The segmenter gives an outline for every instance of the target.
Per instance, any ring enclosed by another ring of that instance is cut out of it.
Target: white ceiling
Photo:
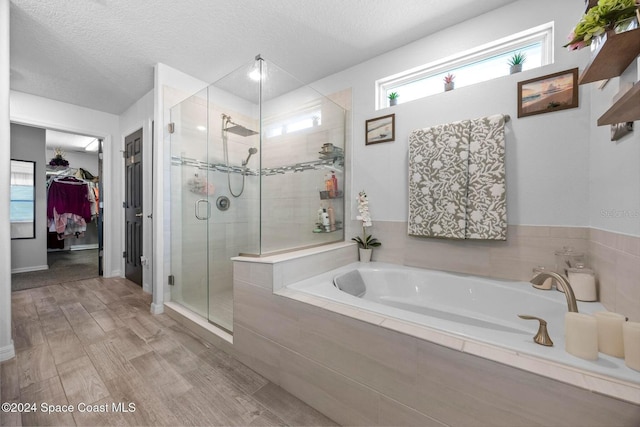
[[[516,0],[189,0],[11,0],[11,89],[115,114],[121,113],[153,88],[153,65],[161,62],[207,82],[212,82],[251,60],[259,53],[305,83],[309,83],[421,38],[439,30],[509,3]]]
[[[50,130],[46,129],[45,145],[47,149],[53,150],[56,148],[61,148],[65,151],[77,151],[91,153],[97,153],[98,148],[95,137],[90,137],[82,135],[78,135],[69,133]]]

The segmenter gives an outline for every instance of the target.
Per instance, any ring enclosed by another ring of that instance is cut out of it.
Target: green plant
[[[364,226],[363,229],[363,235],[364,239],[359,236],[351,239],[352,240],[357,242],[360,248],[367,249],[369,249],[373,247],[377,247],[381,246],[381,244],[375,237],[374,239],[372,235],[366,235],[366,233],[364,233]]]
[[[620,21],[634,16],[637,8],[636,0],[599,0],[597,5],[589,9],[574,28],[569,37],[570,42],[565,45],[569,50],[576,50],[581,49],[591,44],[593,38],[598,36],[609,30],[614,28],[616,23]]]
[[[526,59],[526,54],[525,54],[521,52],[517,52],[519,53],[514,53],[508,61],[508,64],[511,66],[519,65],[524,63]]]
[[[454,78],[455,80],[455,75],[448,73],[444,78],[444,82],[447,84],[453,83]]]
[[[399,95],[397,92],[393,92],[389,94],[388,97],[391,100],[396,99],[400,96]]]

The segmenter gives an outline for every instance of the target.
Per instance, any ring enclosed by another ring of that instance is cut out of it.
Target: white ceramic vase
[[[372,254],[373,249],[369,249],[359,248],[359,252],[360,262],[370,262]]]

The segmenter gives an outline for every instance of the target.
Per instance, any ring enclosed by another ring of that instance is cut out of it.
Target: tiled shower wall
[[[344,199],[321,200],[319,192],[325,190],[325,175],[331,174],[333,168],[328,167],[312,170],[267,176],[262,177],[262,191],[261,252],[265,253],[292,248],[310,246],[342,240],[342,224],[336,232],[326,233],[313,233],[318,216],[317,212],[320,207],[327,208],[331,205],[338,220],[342,221],[344,217]],[[348,111],[351,107],[351,90],[347,89],[316,100],[321,112],[321,125],[288,134],[263,138],[262,168],[274,168],[318,160],[323,144],[330,143],[345,149],[345,139],[350,134],[349,124],[344,111],[336,106],[336,104]],[[340,192],[344,190],[345,177],[344,168],[335,169]],[[300,106],[301,111],[305,111],[305,104]]]
[[[587,254],[589,266],[594,269],[598,278],[600,300],[608,310],[622,313],[634,321],[640,321],[640,237],[631,236],[583,227],[561,227],[509,225],[507,241],[459,241],[440,239],[430,239],[407,236],[407,222],[396,222],[374,221],[374,226],[366,232],[374,234],[384,245],[374,250],[373,260],[395,263],[418,267],[472,274],[504,279],[529,280],[532,275],[532,269],[537,266],[555,267],[555,251],[565,246],[571,246],[576,250]],[[353,221],[350,230],[359,230],[360,222]]]

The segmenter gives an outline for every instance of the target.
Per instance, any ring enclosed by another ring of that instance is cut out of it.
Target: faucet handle
[[[547,323],[544,319],[537,317],[529,315],[517,315],[521,318],[527,320],[539,320],[539,328],[537,334],[533,337],[535,343],[545,346],[553,346],[553,342],[548,334],[547,327]]]

